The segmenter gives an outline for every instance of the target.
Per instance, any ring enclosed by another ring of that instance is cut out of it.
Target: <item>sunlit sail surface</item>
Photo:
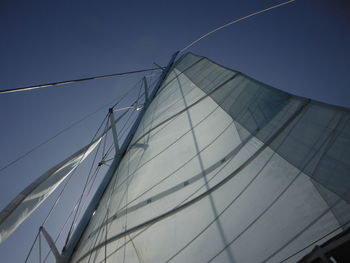
[[[287,262],[296,262],[312,249],[309,244],[321,244],[347,227],[350,219],[350,179],[348,173],[350,169],[350,129],[348,109],[333,106],[289,94],[263,84],[241,73],[223,67],[205,58],[188,53],[177,60],[164,80],[146,111],[130,143],[78,243],[70,260],[75,262],[138,262],[279,262],[287,258]]]

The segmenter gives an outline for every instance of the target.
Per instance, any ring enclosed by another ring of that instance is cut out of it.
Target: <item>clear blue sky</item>
[[[193,40],[212,29],[234,19],[281,2],[276,0],[156,1],[32,1],[2,0],[0,4],[0,62],[1,90],[35,84],[152,67],[153,62],[165,65],[173,52],[182,48]],[[190,51],[207,57],[223,65],[235,69],[282,90],[328,103],[350,107],[349,71],[350,67],[350,3],[346,0],[298,0],[292,4],[252,18],[227,28],[197,44]],[[117,97],[135,83],[142,75],[138,75],[26,92],[0,95],[0,167],[81,117]],[[0,208],[4,207],[26,184],[88,142],[108,108],[101,112],[10,168],[0,173]],[[49,206],[45,204],[19,228],[13,236],[0,246],[0,262],[23,262],[26,253]],[[59,213],[47,223],[49,232],[54,234],[63,218]],[[63,202],[68,202],[76,198],[81,187],[75,184]],[[62,206],[59,211],[63,212],[69,209]],[[79,176],[84,176],[85,166]]]

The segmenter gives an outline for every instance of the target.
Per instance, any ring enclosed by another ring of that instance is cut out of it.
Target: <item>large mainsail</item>
[[[163,82],[145,113],[112,178],[70,258],[71,262],[278,262],[296,262],[313,248],[308,245],[322,243],[349,226],[350,214],[350,179],[348,173],[350,169],[350,138],[349,109],[329,105],[289,94],[263,84],[241,73],[223,67],[205,58],[188,53],[178,59]]]

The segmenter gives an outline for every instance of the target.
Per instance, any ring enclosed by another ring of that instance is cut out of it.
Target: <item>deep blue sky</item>
[[[182,48],[190,42],[208,31],[234,19],[281,2],[273,0],[160,1],[31,1],[1,0],[0,5],[0,62],[1,90],[35,84],[152,67],[153,62],[165,65],[173,52]],[[333,104],[350,107],[349,71],[350,67],[350,5],[348,0],[299,0],[291,4],[260,15],[227,28],[197,44],[190,51],[208,57],[221,64],[245,73],[261,81],[288,92]],[[51,135],[100,106],[110,101],[132,86],[142,75],[126,77],[19,93],[0,95],[0,166],[4,165]],[[0,173],[0,209],[29,182],[89,141],[107,108],[106,109],[12,167]],[[48,207],[44,205],[0,247],[0,262],[22,262],[38,227]],[[54,234],[61,219],[58,215],[48,223],[48,231]],[[78,193],[67,195],[74,199]],[[78,192],[80,188],[71,188]]]

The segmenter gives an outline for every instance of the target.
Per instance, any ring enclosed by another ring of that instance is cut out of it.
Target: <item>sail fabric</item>
[[[94,149],[102,139],[102,137],[100,137],[78,151],[65,160],[60,163],[49,170],[37,179],[27,187],[8,204],[0,213],[0,243],[6,240],[27,217],[59,186],[74,170]]]
[[[279,262],[296,262],[311,250],[349,226],[350,220],[350,178],[348,174],[350,167],[350,109],[333,106],[287,93],[261,83],[239,72],[225,68],[206,58],[187,53],[178,60],[164,81],[146,112],[130,144],[71,258],[71,262]]]

